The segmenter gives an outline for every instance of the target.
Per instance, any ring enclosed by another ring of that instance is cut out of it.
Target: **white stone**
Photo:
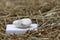
[[[9,34],[23,34],[28,30],[30,30],[37,29],[38,25],[36,24],[32,24],[27,28],[18,28],[14,25],[13,24],[9,24],[7,25],[6,26],[6,33]]]
[[[27,18],[22,19],[13,21],[13,24],[17,26],[15,27],[29,27],[32,23],[31,19]]]

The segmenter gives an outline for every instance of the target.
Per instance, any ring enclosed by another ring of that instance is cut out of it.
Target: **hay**
[[[17,0],[19,1],[15,0],[7,0],[3,1],[1,6],[0,7],[0,40],[59,40],[60,38],[59,34],[60,36],[60,2],[59,4],[60,1],[58,0],[36,0],[38,1],[34,0]],[[23,18],[25,18],[26,17],[31,18],[33,22],[39,24],[38,31],[32,31],[34,30],[30,31],[29,30],[23,35],[14,35],[16,34],[12,35],[9,35],[5,33],[6,25],[6,24],[10,24],[15,20]],[[8,4],[7,5],[7,3],[8,3]],[[49,14],[50,14],[50,15],[49,16]],[[46,15],[47,15],[47,16],[46,17]]]

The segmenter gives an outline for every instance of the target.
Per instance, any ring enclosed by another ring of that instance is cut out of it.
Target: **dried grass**
[[[3,3],[1,7],[0,5],[0,40],[60,40],[60,2],[59,4],[60,1],[58,0],[36,0],[38,1],[34,0],[29,0],[23,1],[25,0],[17,0],[19,1],[15,0],[9,0],[11,1],[7,0],[9,1],[5,0],[4,2],[4,6]],[[33,22],[34,23],[40,24],[39,25],[38,30],[36,31],[32,31],[34,30],[30,31],[29,30],[23,35],[15,35],[15,34],[13,35],[9,35],[5,33],[6,25],[6,24],[10,24],[11,23],[15,20],[23,18],[25,18],[26,17],[31,18]],[[8,3],[10,4],[7,4]],[[2,8],[2,6],[3,6],[3,7]],[[47,15],[47,16],[46,17],[46,15]]]

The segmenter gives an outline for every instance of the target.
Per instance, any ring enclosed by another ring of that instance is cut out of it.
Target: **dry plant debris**
[[[15,0],[1,0],[3,1],[0,0],[0,40],[60,40],[60,0],[17,0],[19,1]],[[31,18],[33,22],[39,24],[38,30],[36,31],[32,31],[34,30],[30,31],[29,30],[23,35],[14,35],[16,34],[12,35],[9,35],[5,33],[6,25],[6,24],[10,24],[11,23],[15,20],[23,18],[25,18],[26,17]],[[7,5],[7,3],[8,3],[8,4]]]

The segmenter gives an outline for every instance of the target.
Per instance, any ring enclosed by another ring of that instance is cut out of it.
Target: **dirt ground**
[[[0,0],[0,40],[60,40],[60,0]],[[27,17],[28,18],[31,18],[33,22],[33,23],[37,23],[39,26],[38,25],[38,30],[36,31],[32,31],[34,30],[30,31],[28,30],[25,34],[21,35],[15,35],[17,34],[11,35],[6,34],[6,30],[5,32],[6,28],[7,23],[8,24],[10,24],[15,20],[25,18]]]

